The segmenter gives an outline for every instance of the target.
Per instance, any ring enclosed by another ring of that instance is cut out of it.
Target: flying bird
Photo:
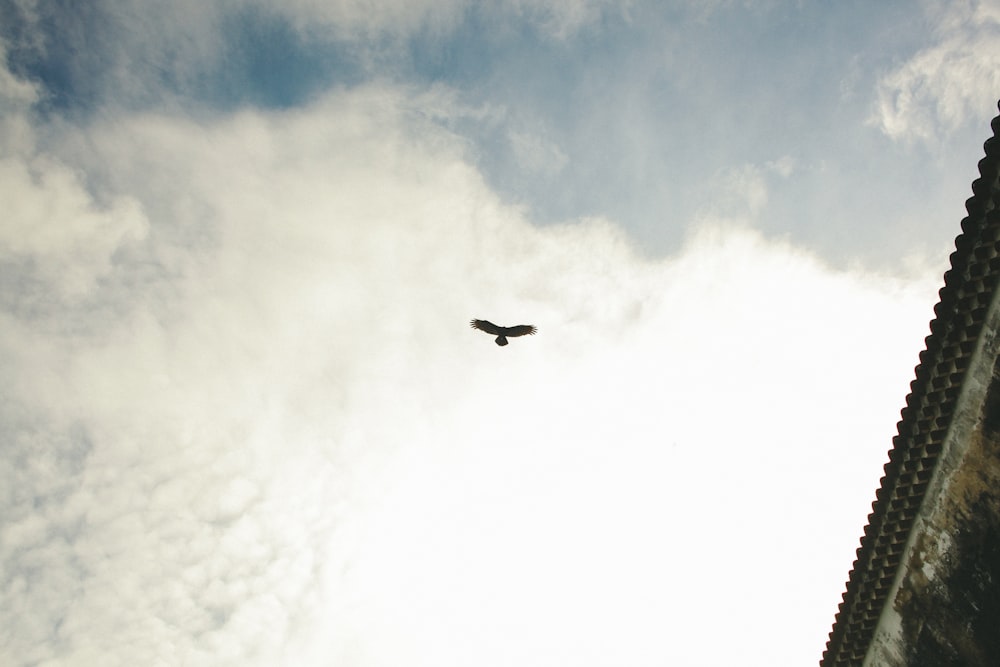
[[[519,325],[511,327],[507,327],[499,326],[485,320],[473,319],[470,323],[471,327],[485,332],[489,334],[498,336],[495,341],[498,346],[504,346],[508,344],[507,337],[516,337],[526,335],[534,335],[537,331],[536,327],[531,325]]]

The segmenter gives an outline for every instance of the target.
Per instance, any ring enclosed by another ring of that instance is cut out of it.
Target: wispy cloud
[[[599,23],[605,14],[609,12],[627,16],[630,0],[574,0],[560,2],[549,0],[507,0],[505,9],[528,18],[530,22],[540,26],[543,31],[558,39],[564,39],[577,33],[581,28]]]
[[[948,3],[931,5],[930,18],[938,27],[936,43],[919,51],[911,58],[882,77],[878,85],[878,100],[872,122],[892,139],[909,142],[917,139],[936,142],[970,118],[990,117],[995,109],[1000,83],[1000,54],[996,47],[1000,32],[1000,3],[991,0]]]

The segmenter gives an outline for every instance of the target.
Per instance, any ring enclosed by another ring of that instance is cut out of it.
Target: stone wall
[[[1000,666],[1000,353],[1000,309],[994,301],[982,333],[935,470],[903,554],[900,571],[881,614],[864,665],[879,666],[939,667],[945,665]]]

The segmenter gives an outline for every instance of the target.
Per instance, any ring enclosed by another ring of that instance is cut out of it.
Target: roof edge
[[[989,307],[1000,278],[1000,257],[996,257],[1000,234],[1000,114],[991,121],[993,135],[984,142],[985,157],[978,162],[980,177],[972,182],[973,196],[966,201],[967,216],[961,221],[961,234],[955,238],[955,250],[950,256],[951,268],[946,272],[933,319],[906,400],[884,471],[842,598],[820,663],[821,667],[860,663],[872,638],[902,556],[895,547],[901,534],[908,536],[936,464]]]

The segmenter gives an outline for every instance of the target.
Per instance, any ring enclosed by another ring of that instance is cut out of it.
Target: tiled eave
[[[1000,115],[992,120],[993,136],[984,143],[985,156],[979,163],[980,177],[972,183],[973,197],[966,201],[967,216],[961,223],[962,232],[956,239],[950,268],[945,274],[929,336],[908,395],[879,488],[868,520],[820,667],[862,664],[900,563],[909,534],[938,459],[974,351],[1000,275]]]

